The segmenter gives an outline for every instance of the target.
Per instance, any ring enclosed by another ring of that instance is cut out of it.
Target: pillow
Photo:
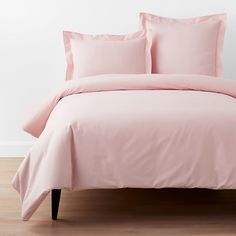
[[[81,77],[102,74],[122,74],[120,73],[128,74],[151,73],[151,40],[147,38],[147,35],[145,31],[138,32],[128,35],[87,35],[73,32],[63,31],[67,65],[68,63],[66,80],[77,79]]]
[[[221,14],[199,17],[188,19],[173,19],[154,15],[146,13],[140,13],[140,21],[141,25],[144,30],[150,30],[149,32],[152,38],[152,46],[151,50],[152,56],[152,73],[171,73],[194,74],[210,75],[220,77],[222,74],[222,64],[221,62],[226,21],[226,14]]]

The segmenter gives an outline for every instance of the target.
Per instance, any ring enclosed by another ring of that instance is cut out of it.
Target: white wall
[[[86,33],[105,33],[120,34],[139,30],[139,22],[138,15],[140,11],[144,11],[170,17],[188,17],[225,12],[228,14],[228,23],[226,35],[224,55],[224,75],[228,78],[236,78],[236,65],[234,57],[236,56],[236,0],[4,0],[0,0],[0,113],[0,156],[18,156],[23,155],[34,139],[21,130],[22,117],[27,109],[44,96],[62,81],[64,80],[65,74],[65,62],[62,35],[62,30],[71,30]]]

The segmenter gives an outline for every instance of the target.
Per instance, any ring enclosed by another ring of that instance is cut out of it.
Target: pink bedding
[[[143,188],[161,188],[166,187],[189,188],[197,187],[215,189],[236,189],[236,183],[236,127],[236,82],[228,80],[216,80],[209,76],[189,75],[110,75],[89,77],[67,82],[30,115],[23,129],[39,138],[31,149],[18,170],[13,180],[13,186],[20,193],[22,204],[22,219],[28,220],[48,194],[51,189],[61,189],[76,190],[100,188],[122,188],[126,187]]]

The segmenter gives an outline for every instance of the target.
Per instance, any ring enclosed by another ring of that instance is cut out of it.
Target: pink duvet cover
[[[22,219],[28,220],[48,194],[51,189],[61,189],[76,190],[100,188],[122,188],[126,187],[143,188],[161,188],[166,187],[189,188],[197,187],[215,189],[236,189],[236,81],[215,79],[207,76],[187,75],[110,75],[89,77],[67,82],[32,113],[24,127],[26,131],[39,138],[33,146],[19,168],[13,180],[13,186],[20,193],[22,204]]]

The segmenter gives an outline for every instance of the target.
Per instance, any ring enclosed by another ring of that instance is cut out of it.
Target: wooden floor
[[[199,189],[186,190],[174,189],[157,190],[147,189],[100,190],[94,190],[77,192],[73,192],[62,191],[61,203],[59,211],[59,221],[52,221],[50,217],[50,195],[44,202],[33,216],[30,221],[26,222],[21,221],[20,216],[20,203],[19,196],[12,188],[10,182],[18,166],[22,159],[2,159],[0,161],[0,236],[11,235],[23,236],[46,235],[86,235],[120,236],[127,235],[143,235],[147,236],[158,235],[236,235],[236,191],[215,191]]]

